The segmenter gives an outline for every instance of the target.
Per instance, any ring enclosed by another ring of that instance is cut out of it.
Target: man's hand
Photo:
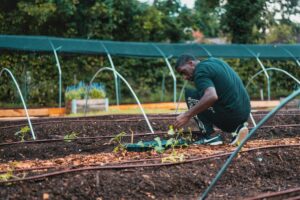
[[[197,104],[186,112],[177,116],[176,120],[174,123],[174,128],[177,129],[181,128],[183,126],[188,123],[189,120],[194,116],[204,111],[211,106],[218,100],[218,96],[214,87],[210,87],[205,90],[204,94]]]
[[[187,124],[191,117],[187,114],[187,112],[183,113],[176,117],[176,121],[174,123],[174,127],[175,129],[179,129],[180,128],[186,124]]]

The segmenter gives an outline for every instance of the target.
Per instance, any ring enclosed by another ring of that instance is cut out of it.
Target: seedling
[[[168,135],[173,136],[169,139],[168,139],[165,146],[168,147],[170,146],[172,149],[172,151],[170,155],[164,158],[162,158],[162,163],[167,162],[183,162],[185,158],[184,155],[185,154],[178,154],[175,148],[180,142],[179,140],[183,140],[185,142],[184,145],[188,147],[188,143],[191,142],[192,138],[192,133],[191,128],[188,128],[189,132],[188,134],[185,134],[183,129],[182,128],[178,130],[174,130],[173,125],[169,126]]]
[[[167,131],[168,135],[172,135],[171,136],[175,134],[175,132],[172,124],[171,126],[170,124],[169,128],[168,133]]]
[[[21,139],[21,143],[22,142],[26,141],[24,139],[26,135],[30,132],[30,128],[27,126],[23,127],[22,127],[20,131],[16,132],[14,135],[18,136],[19,135]]]
[[[70,142],[75,139],[77,138],[78,133],[74,132],[71,133],[64,136],[64,141],[66,142]]]
[[[182,128],[178,130],[174,130],[172,125],[169,126],[168,135],[173,136],[167,141],[166,146],[166,147],[171,146],[173,150],[179,143],[179,141],[180,139],[185,141],[185,146],[188,146],[188,142],[191,142],[192,138],[192,132],[190,127],[187,129],[189,129],[189,133],[188,134],[184,133],[184,129]]]
[[[116,153],[120,151],[123,152],[127,149],[126,148],[122,143],[122,139],[126,134],[125,132],[121,132],[121,133],[117,135],[109,141],[111,142],[109,143],[117,143],[117,145],[114,149],[114,150],[112,151]]]

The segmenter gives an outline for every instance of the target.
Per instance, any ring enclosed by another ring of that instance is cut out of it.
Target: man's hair
[[[184,54],[180,56],[179,57],[175,65],[175,69],[176,69],[181,66],[182,66],[188,62],[190,61],[194,61],[197,59],[192,55],[188,54]]]

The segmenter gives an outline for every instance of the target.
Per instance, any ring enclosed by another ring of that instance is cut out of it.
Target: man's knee
[[[201,96],[197,90],[192,88],[186,88],[185,91],[185,98],[188,108],[190,108],[196,105],[200,99],[201,97]]]
[[[190,99],[195,99],[199,100],[201,96],[200,96],[199,92],[195,89],[191,88],[186,88],[185,91],[185,99],[192,98]]]

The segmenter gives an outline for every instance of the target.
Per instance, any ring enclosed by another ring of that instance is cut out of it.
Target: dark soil
[[[44,143],[29,143],[0,146],[1,157],[0,158],[0,162],[14,161],[18,161],[30,159],[50,159],[54,158],[63,157],[72,154],[92,154],[104,152],[112,152],[116,145],[112,143],[111,145],[109,142],[110,138],[101,138],[99,139],[81,139],[75,140],[71,142],[61,141],[50,142]],[[274,129],[270,128],[257,131],[257,135],[252,138],[254,139],[267,139],[288,138],[295,137],[300,135],[300,127],[294,128],[288,128],[278,128]],[[135,137],[135,141],[137,142],[141,140],[144,141],[152,140],[155,136],[149,135],[151,136],[145,136]],[[231,138],[227,134],[223,134],[223,138],[225,142],[229,143]],[[130,136],[123,139],[125,143],[130,141]],[[194,134],[195,138],[200,135]],[[165,137],[162,135],[158,135],[162,138]]]
[[[98,136],[109,136],[116,135],[124,131],[129,134],[132,130],[135,133],[150,133],[149,127],[144,119],[139,115],[124,115],[124,119],[117,115],[113,116],[104,116],[84,118],[72,118],[42,119],[32,120],[34,131],[38,139],[54,139],[60,138],[75,131],[79,137]],[[20,138],[14,134],[23,127],[28,125],[26,120],[21,121],[0,121],[0,143],[14,141],[20,141]],[[149,115],[149,120],[155,132],[156,131],[167,131],[169,126],[175,121],[175,115]],[[298,124],[300,123],[300,110],[299,113],[287,115],[278,114],[274,116],[266,123],[264,125]],[[186,127],[190,127],[195,131],[200,131],[192,119]],[[263,118],[265,114],[257,114],[253,116],[257,122]],[[26,140],[30,140],[32,135],[27,133]],[[249,126],[252,126],[250,119],[249,121]]]
[[[134,168],[130,169],[114,170],[102,170],[78,172],[55,176],[45,179],[37,181],[28,181],[21,183],[14,183],[10,185],[0,185],[0,193],[1,199],[42,199],[47,196],[51,199],[73,199],[144,199],[195,199],[207,188],[208,184],[212,179],[225,161],[225,157],[171,166]],[[214,189],[209,195],[209,199],[242,199],[246,197],[255,196],[261,193],[278,191],[298,187],[300,187],[300,159],[299,155],[300,151],[300,147],[286,147],[281,148],[262,150],[258,150],[240,154],[229,167]]]
[[[26,181],[22,183],[0,184],[0,199],[46,199],[47,195],[51,199],[96,199],[100,200],[109,199],[196,199],[204,190],[220,168],[224,164],[226,157],[171,166],[155,167],[145,167],[116,170],[101,170],[77,172],[50,177],[39,181]],[[268,191],[272,192],[296,187],[300,187],[300,147],[285,147],[265,150],[258,150],[246,153],[240,153],[209,196],[209,199],[240,199],[260,194]],[[112,151],[115,145],[109,143],[110,138],[86,139],[78,139],[71,142],[61,141],[56,141],[44,143],[26,143],[7,145],[1,145],[1,143],[21,141],[13,134],[28,124],[26,120],[17,121],[0,121],[0,163],[5,163],[13,161],[21,162],[25,160],[32,160],[39,159],[45,162],[49,159],[60,158],[73,154],[88,155]],[[150,133],[149,129],[144,119],[139,115],[117,115],[115,116],[105,116],[82,118],[49,118],[32,120],[34,129],[38,139],[62,139],[65,135],[75,132],[78,137],[113,136],[124,131],[128,134],[133,133]],[[281,127],[271,127],[284,124],[300,124],[300,111],[289,112],[281,111],[266,123],[270,127],[260,128],[252,138],[254,140],[264,139],[269,140],[281,138],[300,137],[300,126]],[[176,115],[150,115],[149,119],[155,131],[167,131],[169,126],[175,119]],[[157,136],[148,135],[144,136],[135,136],[135,141],[144,140],[151,140]],[[254,118],[258,121],[265,116],[267,112],[259,112],[254,114]],[[199,131],[192,120],[187,127],[191,127],[193,131]],[[221,133],[225,141],[229,142],[231,134]],[[131,137],[127,137],[122,141],[129,142]],[[30,141],[30,133],[24,138]],[[200,135],[194,132],[194,138]],[[165,137],[161,133],[159,137]]]
[[[60,122],[52,123],[48,119],[33,121],[36,125],[33,126],[38,139],[63,139],[64,136],[73,132],[77,133],[78,138],[79,137],[114,136],[124,131],[130,135],[131,130],[135,133],[143,133],[150,132],[146,122],[137,115],[125,116],[124,120],[119,116],[102,116],[84,119],[82,118],[62,118],[63,122]],[[98,139],[83,139],[75,140],[71,142],[59,141],[44,143],[29,143],[0,146],[0,162],[15,161],[19,161],[29,159],[48,159],[66,156],[72,154],[91,154],[103,152],[111,152],[115,145],[109,143],[110,138],[100,138]],[[269,139],[295,137],[300,135],[300,126],[295,127],[261,128],[255,134],[252,139]],[[151,115],[150,120],[155,131],[167,131],[169,126],[174,120],[174,115]],[[288,116],[280,115],[274,116],[268,123],[274,125],[287,124],[300,124],[300,115],[293,114]],[[0,143],[21,141],[14,133],[20,130],[20,127],[11,127],[13,128],[0,129]],[[135,136],[136,143],[141,140],[145,141],[150,140],[157,136],[150,135],[146,136]],[[27,121],[15,121],[14,124],[1,122],[2,127],[16,125]],[[231,139],[230,133],[222,133],[225,142],[229,143]],[[192,127],[193,130],[198,130],[194,122],[192,120],[187,127]],[[123,141],[130,142],[130,137],[126,137]],[[260,114],[254,117],[260,119],[264,114]],[[31,135],[27,134],[26,140],[30,140]],[[195,139],[201,135],[199,133],[194,135]],[[163,137],[163,135],[158,136]]]

